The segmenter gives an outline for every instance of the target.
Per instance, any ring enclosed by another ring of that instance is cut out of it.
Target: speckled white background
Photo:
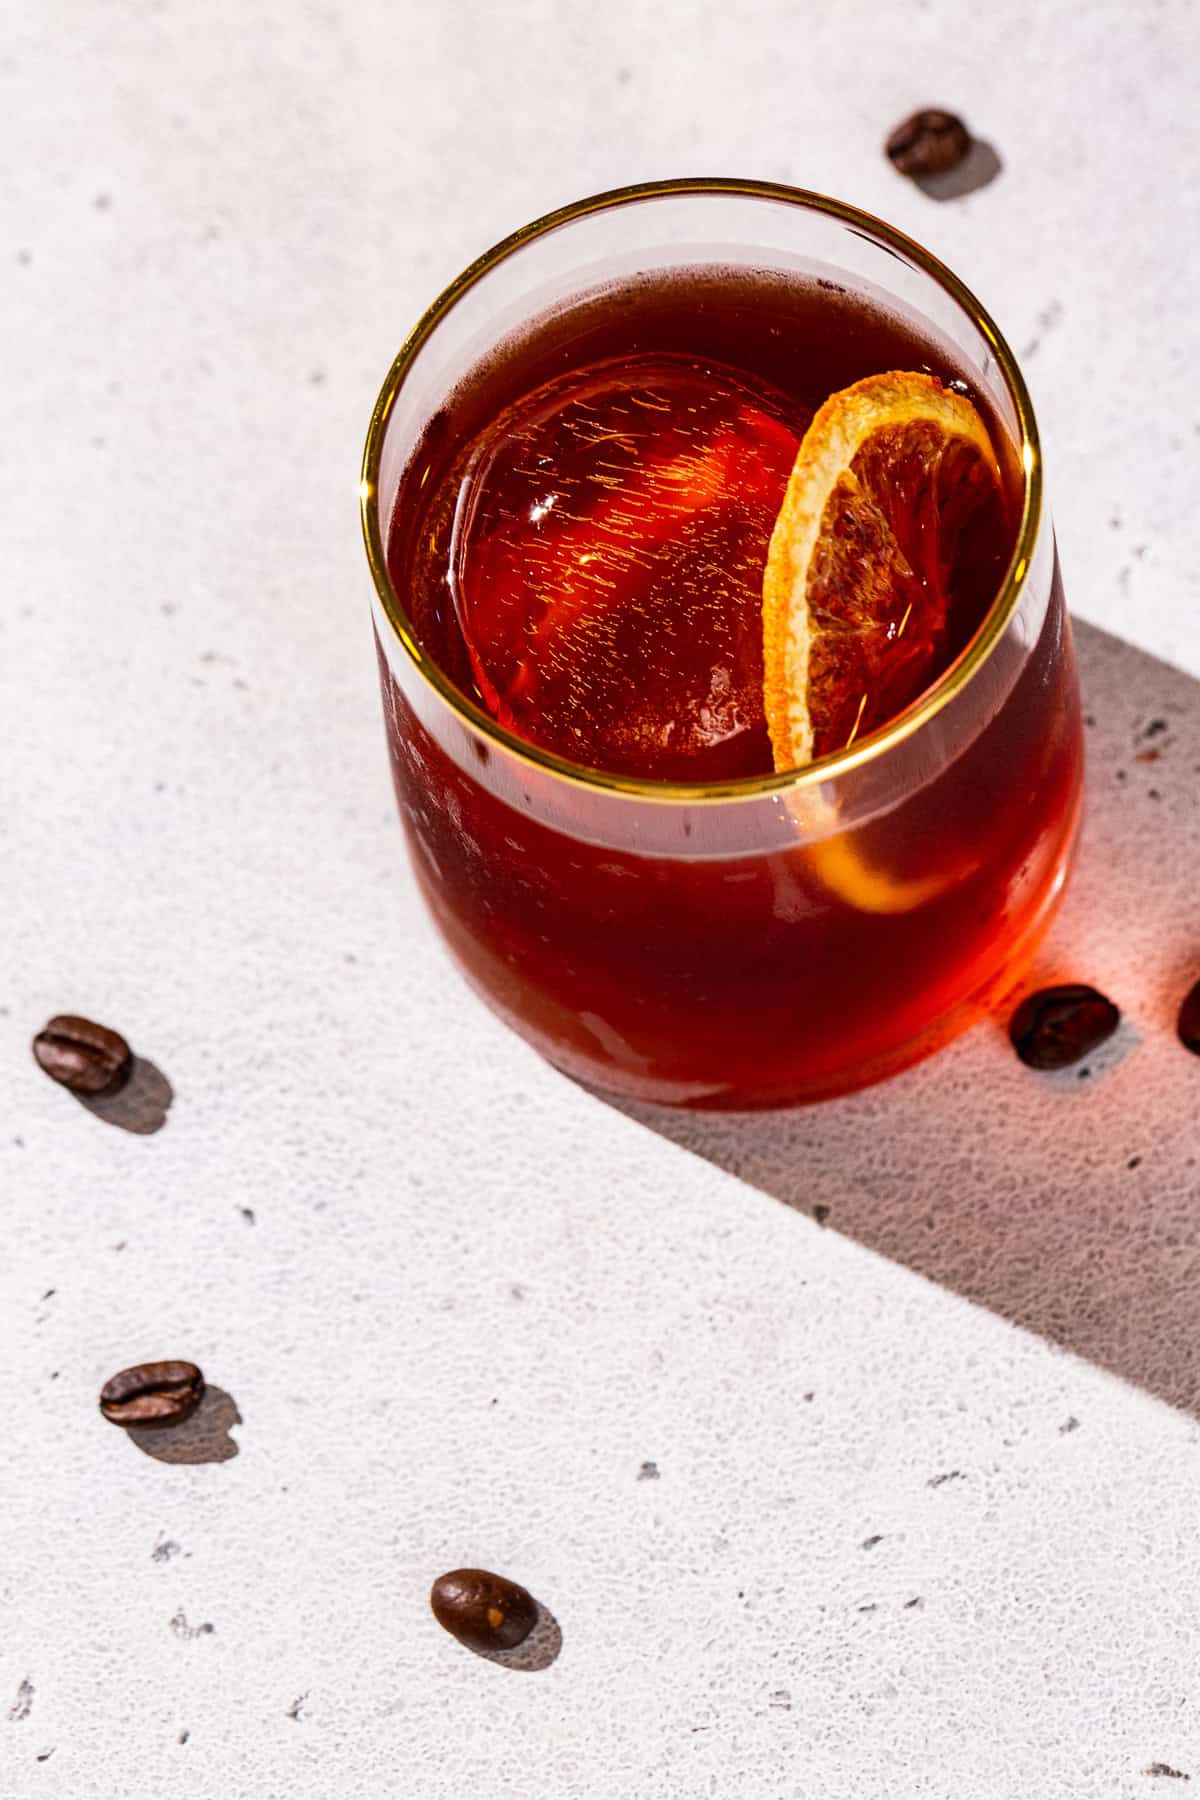
[[[47,0],[6,16],[0,62],[1,525],[0,1385],[0,1796],[111,1800],[546,1796],[548,1800],[1136,1798],[1200,1773],[1199,1070],[1170,1039],[1171,1010],[1200,958],[1200,551],[1194,8],[1186,0],[1098,5],[636,4]],[[986,1029],[893,1086],[819,1112],[753,1123],[627,1117],[554,1076],[480,1011],[431,942],[407,872],[385,772],[353,497],[361,439],[376,387],[413,314],[483,245],[551,205],[624,180],[693,172],[762,174],[840,193],[914,231],[980,290],[1023,355],[1039,407],[1073,605],[1141,650],[1081,632],[1093,765],[1085,861],[1045,969],[1101,982],[1133,1021],[1087,1077],[1033,1078]],[[171,1077],[178,1097],[161,1133],[137,1138],[106,1126],[38,1075],[27,1042],[48,1014],[68,1006],[114,1022]],[[241,1410],[232,1459],[186,1467],[149,1458],[95,1413],[99,1382],[134,1358],[192,1355]],[[475,1560],[525,1579],[561,1621],[562,1656],[535,1674],[482,1664],[435,1628],[424,1601],[433,1574]],[[928,101],[961,108],[1006,164],[986,191],[940,207],[894,176],[877,145],[897,116]]]

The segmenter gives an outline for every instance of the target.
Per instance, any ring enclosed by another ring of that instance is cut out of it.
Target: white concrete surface
[[[0,1462],[0,1797],[90,1800],[546,1796],[548,1800],[1131,1798],[1200,1776],[1200,1341],[1194,1321],[1200,1237],[1200,1069],[1170,1039],[1170,1013],[1198,958],[1200,688],[1094,633],[1082,640],[1094,745],[1085,865],[1046,968],[1100,980],[1133,1021],[1087,1082],[1039,1085],[986,1030],[893,1087],[820,1113],[752,1125],[633,1120],[559,1080],[480,1011],[433,944],[407,873],[384,760],[353,496],[361,438],[379,380],[413,314],[480,247],[554,203],[625,180],[688,172],[755,173],[841,193],[921,236],[978,288],[1024,355],[1041,413],[1069,587],[1077,613],[1200,675],[1195,10],[1184,0],[1124,5],[622,4],[48,0],[5,16],[0,64],[1,581],[0,596],[0,1306],[4,1449]],[[194,1356],[242,1412],[233,1459],[182,1466],[149,1458],[95,1412],[101,1380],[145,1355]],[[28,1038],[64,1007],[117,1024],[176,1087],[166,1128],[141,1138],[107,1126],[38,1074]],[[438,1631],[424,1603],[432,1576],[477,1561],[526,1580],[561,1622],[562,1655],[534,1674],[483,1664]],[[878,153],[887,126],[926,102],[959,107],[1006,164],[986,191],[940,207],[897,178]]]

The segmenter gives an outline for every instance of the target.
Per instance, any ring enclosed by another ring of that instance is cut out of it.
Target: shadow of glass
[[[506,1668],[522,1672],[539,1672],[549,1667],[557,1660],[562,1648],[562,1631],[555,1616],[535,1597],[538,1613],[537,1620],[529,1636],[519,1645],[508,1651],[472,1651],[480,1658]]]
[[[107,1097],[75,1096],[86,1109],[103,1122],[138,1135],[149,1135],[161,1130],[174,1097],[172,1086],[163,1073],[150,1060],[135,1056],[129,1079],[117,1094]]]
[[[1076,625],[1088,744],[1087,808],[1078,866],[1061,913],[1027,986],[1070,979],[1091,981],[1115,999],[1126,1019],[1116,1039],[1077,1068],[1048,1077],[1020,1065],[1007,1042],[1006,1016],[984,1024],[938,1056],[882,1086],[811,1109],[755,1116],[675,1112],[629,1104],[621,1109],[666,1137],[870,1248],[1180,1407],[1200,1414],[1200,1335],[1194,1323],[1200,1263],[1200,1064],[1177,1040],[1178,1003],[1200,972],[1195,894],[1200,845],[1200,682],[1095,628]]]
[[[164,1429],[128,1428],[126,1435],[144,1454],[164,1463],[184,1464],[223,1463],[239,1455],[239,1445],[230,1434],[233,1428],[242,1423],[242,1417],[235,1401],[225,1390],[209,1384],[200,1405],[192,1416],[178,1425]]]

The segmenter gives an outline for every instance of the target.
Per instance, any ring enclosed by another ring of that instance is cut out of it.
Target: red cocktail
[[[765,1106],[832,1094],[894,1071],[962,1028],[1028,961],[1061,887],[1078,814],[1082,754],[1072,658],[1048,523],[1041,518],[1036,436],[1021,377],[987,319],[949,274],[896,234],[836,204],[765,186],[692,183],[605,197],[535,227],[492,254],[428,314],[391,374],[368,439],[364,499],[393,770],[419,883],[458,961],[490,1004],[559,1066],[603,1088],[680,1105]]]

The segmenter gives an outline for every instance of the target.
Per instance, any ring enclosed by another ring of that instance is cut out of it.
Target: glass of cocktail
[[[599,1089],[676,1106],[757,1107],[820,1099],[883,1078],[947,1041],[1018,981],[1063,890],[1078,820],[1083,759],[1075,672],[1031,406],[1017,363],[985,311],[951,272],[902,234],[842,203],[766,183],[696,179],[602,194],[538,221],[479,259],[432,305],[392,365],[370,425],[361,490],[391,765],[417,880],[455,960],[489,1005],[555,1064]]]

